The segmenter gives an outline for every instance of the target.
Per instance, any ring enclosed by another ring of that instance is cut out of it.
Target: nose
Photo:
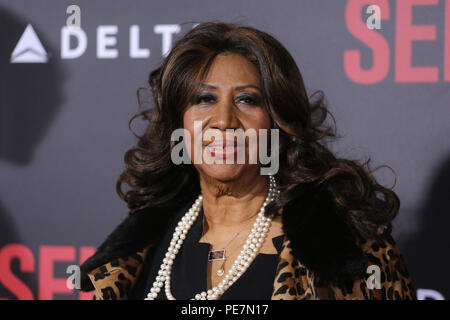
[[[224,101],[218,103],[212,111],[213,113],[211,117],[209,127],[213,129],[218,129],[224,132],[227,129],[237,129],[240,127],[240,123],[237,109],[233,102],[228,100]]]

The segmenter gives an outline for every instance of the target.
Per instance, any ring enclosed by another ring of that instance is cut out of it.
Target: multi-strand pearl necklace
[[[264,216],[265,208],[280,192],[277,188],[276,182],[274,176],[269,176],[270,180],[269,190],[266,198],[258,214],[247,240],[228,273],[218,285],[206,291],[196,294],[192,300],[216,300],[246,271],[256,256],[269,230],[272,218]],[[171,271],[176,255],[179,251],[188,232],[198,216],[202,205],[203,196],[200,194],[193,205],[177,225],[168,249],[166,253],[155,281],[145,300],[154,300],[164,285],[166,297],[170,300],[176,300],[172,294],[170,289],[171,277]]]

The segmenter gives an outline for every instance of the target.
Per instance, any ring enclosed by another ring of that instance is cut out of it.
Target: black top
[[[199,243],[203,228],[203,209],[201,209],[197,218],[188,233],[174,261],[171,273],[171,293],[178,300],[189,300],[199,293],[207,290],[207,259],[210,248],[210,243]],[[269,254],[259,253],[247,269],[237,281],[224,292],[220,299],[225,300],[251,299],[270,300],[273,290],[273,283],[283,242],[283,235],[272,238],[273,244],[277,250],[278,254]],[[176,226],[186,212],[181,212],[174,217],[168,231],[158,245],[150,249],[143,267],[141,274],[129,295],[129,299],[144,299],[152,287],[169,245]],[[155,300],[166,300],[164,286]]]

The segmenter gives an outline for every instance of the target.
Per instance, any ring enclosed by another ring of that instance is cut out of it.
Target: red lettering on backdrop
[[[75,262],[75,248],[71,246],[40,246],[39,257],[39,275],[38,298],[47,300],[52,299],[55,293],[64,294],[73,294],[74,290],[67,288],[66,284],[68,273],[66,278],[54,279],[54,262]],[[18,259],[20,263],[20,271],[30,273],[35,272],[35,261],[32,251],[24,245],[20,244],[9,244],[0,249],[0,283],[20,300],[32,300],[34,297],[32,290],[15,275],[11,271],[11,263],[13,259]],[[96,249],[92,247],[85,246],[80,248],[79,255],[79,265],[81,265],[84,261],[95,253]],[[79,300],[92,300],[94,291],[84,292],[76,290],[79,292]],[[0,297],[1,301],[7,298]]]
[[[80,258],[79,265],[80,265],[87,259],[95,253],[96,249],[93,247],[81,247],[80,250]],[[87,292],[79,291],[79,300],[91,300],[93,299],[94,291]]]
[[[375,30],[369,29],[361,18],[362,9],[369,5],[376,5],[380,7],[381,20],[389,19],[389,3],[385,0],[349,0],[346,7],[345,16],[346,25],[349,33],[366,45],[372,50],[373,58],[372,68],[366,70],[361,68],[361,52],[357,50],[344,50],[344,70],[349,79],[357,83],[366,84],[372,84],[382,81],[386,76],[389,70],[390,59],[389,61],[390,52],[389,45],[384,38]],[[413,25],[413,10],[415,6],[438,5],[440,0],[396,0],[395,63],[394,77],[396,82],[411,83],[426,82],[430,83],[438,82],[439,71],[437,66],[413,66],[412,62],[413,52],[413,41],[436,41],[436,25]],[[443,78],[444,82],[450,82],[450,0],[445,0],[444,23],[444,45]]]
[[[63,262],[75,262],[75,248],[72,246],[40,246],[40,247],[39,260],[40,260],[39,269],[39,293],[38,295],[40,300],[52,300],[55,293],[64,294],[72,294],[74,291],[66,286],[67,277],[58,279],[54,278],[54,264],[56,261]]]
[[[396,17],[396,47],[395,62],[396,66],[395,77],[395,82],[438,82],[438,68],[434,67],[412,66],[412,57],[413,53],[412,46],[413,41],[424,40],[436,40],[436,25],[412,25],[413,7],[421,5],[437,5],[439,0],[397,0]]]
[[[450,82],[450,0],[446,0],[445,5],[444,24],[445,22],[444,29],[444,81],[449,82]]]
[[[389,19],[390,12],[387,0],[351,0],[347,2],[345,14],[345,19],[347,28],[351,34],[365,44],[372,50],[373,58],[373,63],[371,68],[366,70],[361,68],[361,52],[358,50],[344,50],[344,69],[346,74],[353,82],[364,84],[372,84],[382,81],[388,75],[390,60],[390,50],[389,45],[383,36],[379,34],[376,30],[369,29],[365,23],[361,19],[361,13],[364,6],[369,5],[376,5],[380,7],[381,20]]]
[[[35,267],[35,263],[33,254],[29,248],[20,244],[7,244],[0,251],[0,281],[4,286],[8,290],[19,299],[24,300],[33,300],[34,298],[33,294],[29,287],[25,284],[11,272],[10,266],[13,259],[18,259],[20,262],[20,271],[28,273],[34,272]]]

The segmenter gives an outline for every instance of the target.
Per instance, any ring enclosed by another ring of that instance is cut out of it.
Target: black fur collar
[[[298,260],[315,273],[317,284],[337,279],[343,279],[357,275],[364,275],[368,258],[357,244],[357,238],[352,231],[351,224],[347,221],[346,214],[335,202],[330,188],[326,183],[319,186],[302,186],[295,201],[290,203],[284,207],[282,216],[283,230],[286,236],[291,242],[292,253]],[[180,210],[187,211],[193,203],[193,199],[178,207],[173,214],[169,215],[167,210],[154,208],[141,210],[126,218],[107,238],[96,251],[81,267],[81,289],[87,291],[94,289],[87,275],[88,272],[116,258],[128,256],[161,239],[172,217]]]
[[[302,186],[296,201],[289,203],[283,210],[282,220],[284,232],[291,243],[292,254],[303,264],[315,273],[316,284],[321,284],[334,280],[344,281],[354,276],[361,276],[366,275],[366,268],[368,264],[368,257],[359,246],[366,241],[356,235],[345,211],[335,201],[330,186],[325,183],[319,186]]]

